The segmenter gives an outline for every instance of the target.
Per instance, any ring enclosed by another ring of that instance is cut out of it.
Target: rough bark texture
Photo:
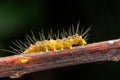
[[[24,54],[15,55],[11,56],[5,57],[0,58],[0,78],[2,77],[6,77],[11,76],[11,78],[17,78],[25,74],[38,71],[50,69],[55,68],[66,66],[79,64],[95,62],[102,61],[118,61],[120,58],[120,39],[115,39],[117,40],[111,40],[102,42],[94,43],[83,46],[73,47],[73,49],[67,49],[55,51],[44,52],[40,53]]]

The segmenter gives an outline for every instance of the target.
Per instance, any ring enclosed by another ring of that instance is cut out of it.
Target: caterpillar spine
[[[68,31],[64,31],[64,29],[60,34],[59,29],[57,35],[53,35],[52,33],[52,29],[48,35],[49,39],[47,39],[49,40],[45,39],[44,33],[43,35],[43,31],[42,29],[42,33],[39,33],[40,37],[40,38],[39,42],[35,37],[35,36],[31,30],[32,36],[31,38],[29,35],[26,35],[26,38],[27,42],[25,43],[19,40],[18,41],[16,40],[17,41],[12,43],[17,47],[19,48],[17,49],[16,49],[10,46],[11,50],[12,49],[14,50],[10,52],[16,53],[29,54],[29,53],[42,52],[51,51],[60,50],[67,49],[71,49],[75,46],[83,46],[87,44],[87,39],[88,35],[87,34],[90,29],[90,26],[84,33],[83,31],[83,27],[80,34],[79,31],[79,24],[78,24],[76,29],[75,31],[73,24],[72,26]]]

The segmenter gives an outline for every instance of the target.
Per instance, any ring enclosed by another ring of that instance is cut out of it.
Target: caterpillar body
[[[10,46],[10,48],[11,48],[14,50],[9,52],[16,53],[28,54],[30,53],[41,52],[52,51],[59,50],[68,49],[72,49],[74,45],[75,46],[83,46],[87,44],[86,40],[88,35],[87,36],[87,32],[90,30],[90,26],[84,33],[83,31],[83,27],[80,34],[79,31],[79,25],[78,23],[76,30],[75,30],[73,26],[67,31],[62,30],[64,31],[60,33],[58,29],[58,33],[57,35],[53,35],[52,32],[52,31],[47,35],[49,35],[49,39],[47,40],[44,35],[42,31],[42,33],[40,33],[40,40],[38,41],[35,37],[32,31],[32,36],[31,38],[28,34],[26,37],[27,42],[25,43],[19,40],[20,41],[15,40],[17,41],[12,43],[17,47],[19,48],[17,49],[16,49]]]

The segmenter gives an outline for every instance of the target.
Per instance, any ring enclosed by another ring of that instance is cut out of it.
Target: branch
[[[5,57],[0,58],[0,78],[2,77],[6,77],[10,76],[12,78],[16,78],[20,77],[24,74],[27,74],[33,72],[44,70],[56,68],[65,66],[81,64],[86,63],[96,62],[101,61],[119,61],[120,59],[120,39],[116,39],[116,40],[103,41],[103,42],[94,43],[83,46],[73,47],[73,49],[68,49],[53,51],[39,53],[27,54],[22,54],[16,55]]]

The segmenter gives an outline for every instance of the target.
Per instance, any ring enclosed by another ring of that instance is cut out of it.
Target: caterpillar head
[[[69,41],[72,45],[84,45],[88,43],[84,40],[86,39],[81,38],[83,37],[78,35],[78,34],[74,34],[76,35],[70,36],[68,37]]]

